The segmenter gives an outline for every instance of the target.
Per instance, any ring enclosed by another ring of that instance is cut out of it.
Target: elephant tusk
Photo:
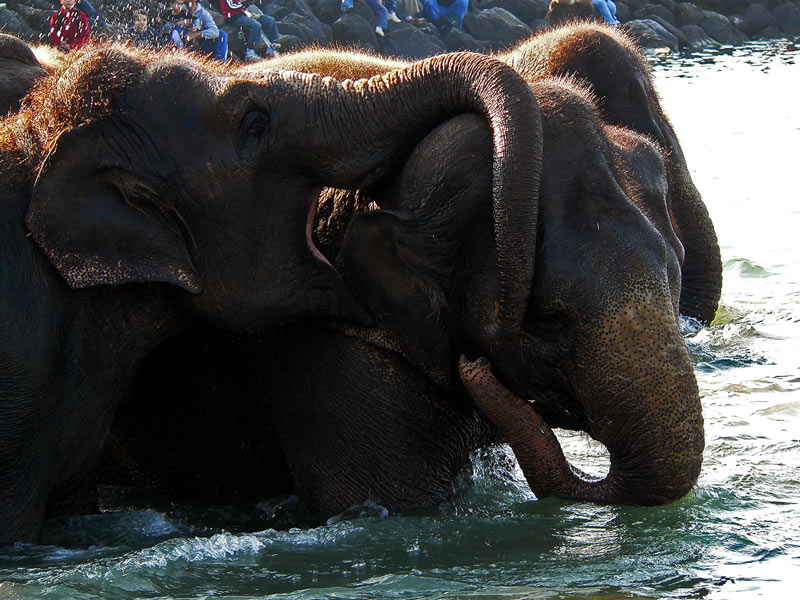
[[[307,216],[305,232],[306,242],[309,249],[314,257],[332,269],[338,275],[339,273],[331,263],[322,253],[313,241],[313,229],[320,196],[323,189],[321,186],[314,191],[313,200],[310,206]]]

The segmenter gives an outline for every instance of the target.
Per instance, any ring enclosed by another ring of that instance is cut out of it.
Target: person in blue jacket
[[[429,21],[439,27],[455,27],[462,30],[463,20],[469,5],[469,0],[424,0],[424,12]]]
[[[614,25],[619,24],[619,20],[616,17],[616,4],[611,0],[592,0],[592,6],[603,18],[608,23]]]

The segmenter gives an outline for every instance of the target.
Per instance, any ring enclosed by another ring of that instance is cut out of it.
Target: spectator
[[[600,14],[607,23],[614,25],[618,25],[619,21],[616,17],[616,4],[611,0],[592,0],[591,4],[596,11]]]
[[[424,12],[428,20],[440,29],[448,30],[453,27],[462,28],[464,15],[466,14],[469,4],[468,0],[424,0]]]
[[[243,27],[245,34],[245,52],[243,57],[246,62],[260,59],[254,50],[265,36],[266,54],[272,56],[278,55],[271,43],[278,39],[279,33],[274,18],[262,13],[255,19],[251,18],[246,11],[248,5],[253,3],[247,0],[220,0],[220,11],[232,27]]]
[[[181,49],[185,47],[185,35],[191,25],[191,21],[186,8],[185,0],[171,0],[170,5],[170,10],[166,15],[158,17],[157,22],[160,22],[160,31],[174,47]]]
[[[382,37],[385,35],[385,30],[388,26],[388,21],[400,23],[400,19],[396,16],[395,9],[396,5],[395,0],[365,0],[377,18],[377,25],[375,29],[376,34]],[[342,0],[340,8],[343,12],[347,12],[352,9],[354,0]]]
[[[133,14],[133,24],[129,26],[126,33],[128,38],[132,44],[142,47],[158,47],[162,45],[160,36],[156,30],[149,25],[149,14],[144,10],[136,10]]]
[[[77,8],[85,13],[92,29],[101,28],[105,27],[106,23],[103,17],[92,5],[88,0],[79,0],[77,3]]]
[[[61,8],[51,16],[48,36],[50,43],[65,51],[80,47],[87,43],[91,34],[87,15],[76,7],[76,0],[60,0]]]
[[[187,6],[190,22],[190,29],[185,32],[183,40],[187,43],[192,43],[197,50],[207,54],[211,54],[218,59],[224,61],[227,56],[227,37],[220,32],[211,14],[202,7],[199,0],[188,0]]]

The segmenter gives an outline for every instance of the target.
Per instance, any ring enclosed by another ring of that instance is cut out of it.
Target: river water
[[[695,489],[680,502],[656,508],[602,506],[553,500],[535,501],[518,470],[501,467],[507,454],[500,448],[475,459],[472,474],[465,474],[452,501],[429,512],[386,517],[379,508],[364,509],[363,516],[312,529],[286,529],[293,505],[207,508],[162,503],[157,509],[115,512],[48,522],[42,546],[18,545],[0,550],[0,599],[69,598],[390,599],[394,598],[529,599],[570,598],[795,598],[800,579],[800,198],[797,186],[800,174],[800,49],[785,40],[653,59],[655,77],[665,107],[679,135],[693,175],[716,225],[724,262],[723,304],[713,325],[705,329],[684,322],[686,340],[694,360],[704,408],[707,441],[702,475]],[[602,450],[582,435],[561,435],[566,451],[585,469],[602,473],[607,460]],[[125,506],[126,500],[108,492],[107,506]]]

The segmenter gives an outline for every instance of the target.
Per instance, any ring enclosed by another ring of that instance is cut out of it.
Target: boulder
[[[789,2],[785,2],[776,6],[773,12],[774,16],[778,19],[781,29],[792,35],[800,35],[800,7]]]
[[[279,32],[284,35],[291,35],[296,36],[304,45],[319,44],[324,44],[331,41],[331,26],[323,24],[311,12],[311,16],[294,13],[282,19],[278,25]]]
[[[652,4],[652,3],[644,6],[643,8],[638,10],[633,13],[636,18],[641,19],[648,19],[656,16],[674,25],[675,23],[675,15],[668,9],[666,7],[659,4]]]
[[[616,4],[619,12],[619,5],[624,4],[632,13],[644,8],[644,6],[650,3],[650,0],[625,0]]]
[[[17,7],[17,12],[19,16],[23,18],[30,27],[38,32],[45,33],[49,30],[50,17],[54,11],[52,10],[46,10],[30,6],[19,4]]]
[[[617,10],[616,15],[618,20],[623,23],[631,19],[631,12],[629,8],[625,4],[617,2],[616,4]]]
[[[341,18],[334,22],[331,26],[331,35],[332,41],[338,45],[348,47],[374,49],[377,36],[374,30],[375,26],[366,20],[361,16],[351,11],[342,15]]]
[[[667,48],[674,50],[678,50],[678,39],[655,20],[649,19],[635,19],[625,24],[626,29],[636,38],[641,46],[645,48]]]
[[[703,10],[696,6],[695,4],[687,2],[681,2],[676,5],[675,14],[675,24],[679,27],[683,27],[687,25],[698,25],[703,21],[704,17]]]
[[[472,4],[481,10],[493,8],[501,8],[511,13],[524,23],[529,24],[533,23],[537,19],[544,18],[549,8],[549,0],[477,0],[477,4]]]
[[[531,28],[505,9],[499,8],[491,8],[467,14],[464,19],[464,29],[476,39],[490,41],[493,49],[510,47],[533,34]]]
[[[448,51],[455,51],[464,50],[482,53],[489,50],[488,45],[484,42],[478,40],[466,32],[453,27],[446,35],[444,40]]]
[[[385,38],[379,40],[379,48],[382,54],[415,60],[442,53],[447,49],[445,43],[436,35],[406,24],[386,34]]]
[[[8,8],[0,8],[0,31],[19,37],[26,41],[36,41],[40,36],[40,32],[32,28],[14,12]]]
[[[311,9],[317,18],[323,23],[330,25],[339,18],[341,17],[342,13],[340,6],[341,4],[341,0],[308,0],[308,4]]]
[[[720,45],[713,39],[698,25],[689,24],[679,28],[687,41],[687,48],[695,49],[710,46]]]
[[[743,23],[737,27],[747,35],[752,37],[768,27],[778,27],[778,22],[774,15],[761,4],[751,4],[741,15]]]
[[[699,25],[714,39],[723,44],[728,44],[732,42],[734,38],[734,28],[729,19],[723,15],[712,11],[704,11],[705,18]]]

